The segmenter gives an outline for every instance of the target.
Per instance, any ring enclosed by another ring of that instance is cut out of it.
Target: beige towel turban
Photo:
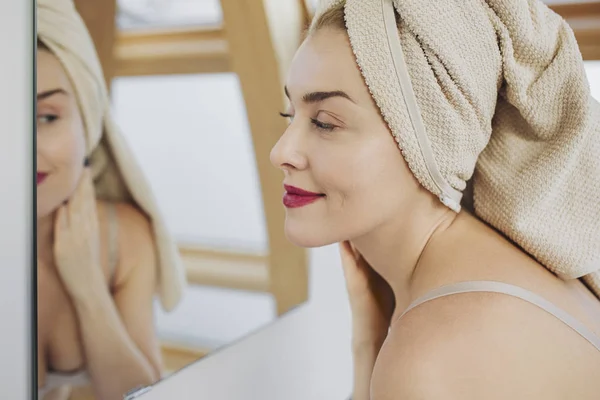
[[[87,153],[90,157],[98,198],[111,201],[126,201],[134,203],[149,216],[152,221],[157,248],[159,280],[158,291],[164,309],[168,311],[174,308],[181,298],[185,282],[184,269],[177,249],[166,227],[148,183],[127,144],[111,117],[110,104],[101,66],[92,40],[82,19],[76,10],[72,0],[37,0],[37,21],[38,37],[59,59],[72,82],[84,122],[87,142]]]
[[[539,0],[347,0],[345,6],[346,26],[357,63],[370,90],[413,173],[422,185],[455,211],[459,211],[462,194],[468,181],[473,191],[473,205],[476,215],[503,233],[562,279],[581,278],[600,298],[600,106],[591,96],[581,56],[573,32],[565,21]],[[341,4],[342,0],[321,0],[313,23],[328,10]]]

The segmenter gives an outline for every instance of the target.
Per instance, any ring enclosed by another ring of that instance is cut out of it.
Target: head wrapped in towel
[[[84,125],[86,144],[86,153],[90,160],[97,197],[102,200],[131,202],[147,215],[152,222],[157,249],[158,271],[159,282],[158,289],[163,307],[167,310],[171,310],[181,298],[185,282],[183,266],[177,249],[165,225],[149,185],[127,144],[111,117],[109,98],[101,66],[92,40],[82,19],[76,10],[72,0],[37,0],[37,18],[38,40],[46,46],[59,60],[72,84]]]
[[[445,205],[458,212],[463,204],[470,204],[476,215],[500,231],[562,279],[582,278],[600,298],[600,106],[591,96],[581,56],[573,32],[565,21],[538,0],[345,0],[327,0],[320,3],[311,28],[315,29],[335,11],[344,10],[346,28],[357,63],[371,94],[395,138],[410,169],[421,185],[439,198]]]

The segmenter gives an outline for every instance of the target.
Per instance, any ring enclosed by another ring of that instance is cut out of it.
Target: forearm
[[[77,298],[74,302],[80,324],[80,329],[82,336],[87,368],[92,380],[95,394],[99,400],[114,400],[121,399],[126,392],[136,387],[150,384],[158,379],[157,373],[150,362],[139,349],[129,335],[120,317],[109,292],[105,288],[101,287]]]

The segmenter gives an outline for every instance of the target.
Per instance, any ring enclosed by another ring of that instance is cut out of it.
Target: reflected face
[[[408,210],[417,193],[417,184],[402,156],[397,145],[372,98],[356,64],[346,32],[325,28],[308,37],[296,54],[290,69],[286,86],[290,107],[285,113],[291,123],[272,150],[271,159],[272,164],[284,171],[287,194],[283,197],[286,208],[285,232],[289,240],[302,247],[318,247],[345,240],[356,239],[401,216],[404,210]]]
[[[37,146],[36,150],[37,162],[37,217],[41,218],[50,214],[72,195],[82,173],[85,154],[85,138],[83,122],[71,83],[59,60],[47,50],[39,49],[37,53]]]

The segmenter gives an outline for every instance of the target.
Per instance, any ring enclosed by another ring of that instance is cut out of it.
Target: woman
[[[562,19],[537,0],[401,0],[322,0],[305,40],[293,60],[285,86],[290,105],[284,115],[291,123],[271,152],[271,160],[285,175],[286,236],[298,246],[313,247],[339,242],[353,316],[353,348],[355,364],[354,399],[597,399],[600,395],[600,203],[600,108],[590,95],[580,54],[571,30]]]
[[[160,349],[153,324],[153,296],[158,285],[163,306],[168,311],[178,303],[185,282],[176,249],[166,230],[145,179],[109,115],[109,102],[101,68],[91,39],[71,0],[38,0],[38,28],[37,77],[37,215],[38,333],[38,382],[40,399],[57,400],[68,399],[71,387],[91,384],[97,399],[118,400],[131,389],[155,382],[161,375]]]

